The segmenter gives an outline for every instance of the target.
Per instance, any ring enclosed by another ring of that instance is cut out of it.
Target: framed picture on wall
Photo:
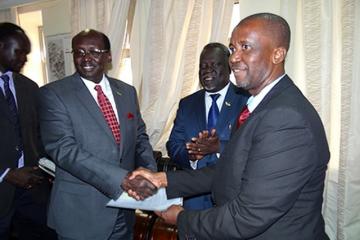
[[[45,37],[46,49],[46,57],[47,61],[46,62],[47,76],[48,82],[50,82],[61,79],[68,75],[70,75],[73,71],[72,66],[71,45],[71,35],[68,33],[66,34],[53,35]]]

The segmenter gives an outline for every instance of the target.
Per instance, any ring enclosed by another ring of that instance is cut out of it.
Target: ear
[[[107,57],[107,62],[110,63],[112,62],[112,57],[111,52],[108,52]]]
[[[285,61],[286,53],[287,55],[287,50],[283,47],[278,47],[273,50],[273,54],[272,59],[273,64],[277,64],[281,63]]]

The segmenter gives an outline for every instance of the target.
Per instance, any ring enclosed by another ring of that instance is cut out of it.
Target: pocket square
[[[130,111],[127,115],[127,118],[130,119],[130,120],[134,118],[134,116]]]

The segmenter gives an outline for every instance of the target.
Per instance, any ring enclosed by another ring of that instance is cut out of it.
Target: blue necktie
[[[14,96],[10,89],[9,84],[9,76],[5,74],[4,74],[0,76],[2,77],[1,78],[4,82],[4,86],[5,98],[7,102],[9,107],[10,113],[11,122],[13,123],[17,136],[18,148],[19,151],[22,151],[23,147],[22,149],[21,131],[19,121],[17,108]]]
[[[219,109],[216,102],[217,100],[220,96],[220,94],[211,94],[210,96],[212,99],[212,104],[209,110],[208,117],[208,122],[207,127],[209,131],[214,128],[216,127],[217,120],[219,115]]]

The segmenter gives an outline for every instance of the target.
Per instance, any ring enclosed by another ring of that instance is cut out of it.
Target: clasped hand
[[[167,180],[165,172],[153,172],[147,169],[143,168],[138,168],[138,169],[128,174],[124,180],[121,186],[129,195],[137,200],[143,200],[148,197],[151,196],[157,192],[158,188],[165,187],[167,186]],[[173,205],[165,211],[158,212],[154,212],[166,222],[172,224],[176,224],[178,214],[185,209],[177,205]]]
[[[215,129],[212,129],[210,133],[208,130],[204,130],[200,132],[199,131],[198,137],[193,137],[190,142],[186,143],[186,148],[187,148],[190,160],[194,161],[202,159],[205,155],[216,153],[220,152],[220,141],[218,137]]]

